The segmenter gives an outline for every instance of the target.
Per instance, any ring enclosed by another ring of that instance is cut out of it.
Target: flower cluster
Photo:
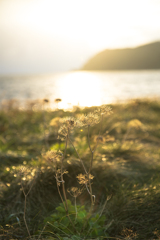
[[[60,122],[62,125],[59,130],[58,132],[59,136],[63,136],[61,138],[61,140],[64,140],[64,137],[65,139],[69,131],[71,131],[77,124],[77,120],[76,122],[75,118],[71,117],[65,117],[67,118],[62,118],[60,121]]]
[[[93,112],[88,113],[87,115],[83,114],[81,114],[77,115],[77,118],[69,117],[64,118],[60,120],[60,122],[62,125],[59,130],[58,132],[60,137],[62,135],[61,140],[64,140],[66,137],[69,131],[75,128],[80,128],[89,126],[93,126],[99,123],[101,119],[100,116],[100,115],[105,114],[109,114],[112,112],[110,107],[105,106],[107,105],[103,105],[100,107],[92,113]]]
[[[65,171],[61,172],[61,169],[57,169],[55,174],[55,178],[58,185],[59,186],[61,185],[59,184],[65,181],[63,180],[62,182],[62,175],[67,174],[68,174],[68,171],[64,170]]]
[[[102,115],[106,114],[110,115],[112,112],[112,111],[111,107],[105,106],[107,105],[104,105],[100,106],[96,111],[95,109],[95,113],[98,113],[96,114],[100,113]]]
[[[90,113],[86,115],[82,114],[78,116],[78,119],[81,124],[80,123],[81,127],[92,126],[99,123],[100,122],[100,118],[98,114],[94,113]]]
[[[53,150],[49,151],[45,152],[47,153],[42,153],[42,157],[50,163],[54,163],[59,162],[63,155],[63,154],[60,150],[58,151]]]
[[[82,190],[76,187],[72,187],[71,189],[67,189],[67,190],[70,194],[72,196],[76,198],[77,197],[82,193]]]
[[[105,138],[103,136],[99,135],[97,136],[95,136],[94,139],[95,142],[104,143],[105,142]]]
[[[83,185],[83,184],[87,185],[87,184],[89,180],[90,179],[91,180],[95,177],[93,175],[89,174],[89,178],[88,180],[88,176],[85,174],[79,174],[77,177],[79,184]]]

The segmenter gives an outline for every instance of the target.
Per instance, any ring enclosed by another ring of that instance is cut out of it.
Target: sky
[[[62,72],[78,69],[91,57],[97,53],[106,49],[133,47],[160,40],[160,0],[0,0],[0,74],[32,74]]]

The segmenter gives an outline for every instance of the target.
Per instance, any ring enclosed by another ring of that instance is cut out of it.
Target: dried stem
[[[100,134],[101,134],[103,125],[103,115],[102,113],[101,118],[100,130]]]
[[[77,154],[80,161],[86,174],[88,175],[88,173],[82,159],[81,158],[73,143],[69,137],[69,140],[74,149]]]
[[[59,186],[57,179],[56,177],[56,179],[57,187],[59,195],[64,206],[66,213],[67,211],[66,206],[63,199],[60,191]]]
[[[48,141],[47,140],[45,132],[46,132],[46,124],[45,113],[44,102],[43,105],[43,111],[42,109],[43,115],[43,130],[44,138],[46,149],[49,149]]]
[[[26,211],[27,197],[31,190],[33,186],[34,182],[35,181],[33,181],[31,186],[28,192],[27,193],[26,195],[22,182],[22,178],[21,180],[21,185],[23,193],[25,198],[24,203],[24,212],[23,217],[26,228],[30,239],[31,239],[30,231],[29,230],[26,219]]]
[[[77,218],[77,209],[76,200],[76,196],[75,199],[75,213],[76,211],[75,222]]]
[[[101,118],[100,124],[99,137],[101,135],[103,123],[103,115],[102,113]],[[99,141],[98,139],[97,141],[93,152],[95,152],[96,149],[98,145]]]
[[[93,162],[93,156],[94,152],[91,147],[90,143],[89,130],[90,125],[88,125],[88,143],[91,154],[91,160],[90,164],[89,173],[87,174],[90,174],[92,168]]]
[[[73,229],[77,232],[77,231],[69,215],[68,209],[68,205],[67,200],[65,186],[65,182],[63,178],[63,164],[66,154],[67,147],[69,136],[69,127],[68,129],[66,139],[65,149],[64,152],[63,156],[61,160],[61,176],[62,188],[63,194],[65,201],[65,209],[67,216],[69,220],[72,225]],[[60,193],[61,200],[62,198],[63,199],[61,195]],[[62,204],[64,202],[62,199]]]
[[[88,179],[90,192],[91,202],[92,207],[94,204],[92,193],[92,188],[90,178],[89,176],[92,169],[93,162],[93,158],[94,152],[91,147],[90,142],[89,133],[89,129],[90,125],[88,125],[88,142],[89,148],[91,152],[91,157],[90,166],[88,174]]]
[[[65,157],[67,148],[68,140],[69,132],[69,128],[68,130],[66,138],[66,141],[64,154],[61,160],[61,177],[62,187],[64,199],[65,199],[66,211],[68,214],[68,206],[66,194],[65,187],[65,183],[63,177],[63,164]]]
[[[58,178],[59,177],[55,176],[57,187],[59,195],[64,206],[66,212],[66,206],[63,199],[62,195],[60,191]],[[55,173],[57,171],[57,167],[55,165]]]

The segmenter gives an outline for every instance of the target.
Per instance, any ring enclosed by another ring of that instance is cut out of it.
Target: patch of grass
[[[103,213],[105,217],[105,228],[108,235],[103,239],[160,239],[160,209],[159,205],[160,197],[160,151],[159,147],[160,139],[160,126],[159,122],[160,100],[153,100],[144,99],[142,100],[136,100],[123,104],[112,105],[113,114],[104,118],[101,131],[103,140],[97,147],[93,161],[92,174],[94,177],[92,187],[92,191],[96,197],[93,214],[99,214],[103,207],[107,197],[109,197]],[[38,231],[45,219],[55,213],[57,208],[61,202],[57,189],[55,175],[55,171],[52,164],[46,160],[43,156],[48,150],[65,150],[65,141],[57,139],[59,124],[58,119],[69,116],[73,116],[78,118],[79,114],[87,114],[97,109],[95,107],[82,109],[77,108],[74,112],[54,111],[46,111],[41,108],[37,110],[31,109],[20,110],[17,108],[0,109],[0,204],[0,239],[29,239],[24,219],[24,210],[25,198],[23,188],[26,193],[30,191],[26,199],[25,220],[26,220],[31,239],[38,239],[39,235]],[[68,144],[63,168],[69,172],[64,177],[66,189],[79,186],[75,180],[77,175],[83,172],[83,168],[80,163],[79,159],[71,143]],[[87,137],[88,133],[86,128],[78,128],[70,136],[87,169],[90,167],[91,153],[87,141]],[[87,212],[90,205],[90,195],[84,190],[81,195],[77,198],[77,206],[85,206]],[[97,124],[92,127],[89,132],[90,145],[93,150],[101,127]],[[49,233],[44,234],[43,238],[50,239],[61,239],[59,235],[54,235],[54,229]],[[74,198],[70,194],[66,192],[68,198],[74,205]],[[92,239],[100,239],[100,237],[95,237]]]

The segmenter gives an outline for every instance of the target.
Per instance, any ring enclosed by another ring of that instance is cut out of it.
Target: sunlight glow
[[[71,40],[74,42],[81,43],[85,41],[92,48],[99,49],[97,48],[113,47],[116,45],[122,45],[122,40],[126,46],[127,40],[131,41],[134,35],[134,41],[141,41],[145,38],[145,33],[141,28],[151,27],[155,31],[160,24],[157,18],[160,8],[158,1],[143,0],[139,1],[138,0],[132,1],[124,0],[120,1],[116,0],[111,1],[109,0],[101,0],[97,1],[89,0],[87,1],[83,0],[79,1],[71,0],[66,1],[62,0],[57,1],[53,0],[37,0],[29,1],[25,0],[23,1],[19,0],[9,1],[6,0],[6,4],[4,3],[5,7],[2,12],[0,11],[2,21],[16,31],[30,30],[33,34],[38,33],[44,36],[44,40],[46,36],[51,37],[64,38],[67,40]]]
[[[102,104],[101,100],[101,85],[99,79],[94,75],[90,73],[86,72],[71,72],[71,73],[62,77],[58,80],[59,89],[59,93],[58,93],[62,100],[63,101],[59,103],[59,108],[67,109],[68,108],[72,108],[73,106],[86,107],[94,106],[98,106]]]
[[[47,73],[79,69],[95,54],[108,48],[120,48],[133,47],[160,39],[160,1],[154,0],[120,0],[78,0],[16,0],[2,0],[0,3],[0,50],[1,54],[0,59],[0,72],[25,72],[23,73],[33,72],[37,73],[42,72]]]

